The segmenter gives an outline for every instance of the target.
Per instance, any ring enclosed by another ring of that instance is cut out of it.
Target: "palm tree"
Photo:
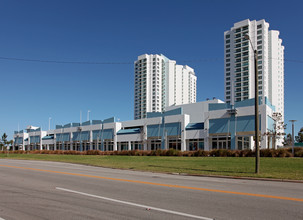
[[[7,136],[5,132],[2,136],[2,141],[1,145],[2,145],[2,150],[5,150],[3,148],[6,148],[8,142],[7,141]]]

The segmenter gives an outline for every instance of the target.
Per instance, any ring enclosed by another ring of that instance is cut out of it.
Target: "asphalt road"
[[[142,219],[242,219],[303,219],[303,183],[298,183],[227,179],[221,178],[199,177],[160,174],[156,173],[128,171],[54,162],[11,160],[0,159],[0,220],[20,219],[24,220],[47,219]]]

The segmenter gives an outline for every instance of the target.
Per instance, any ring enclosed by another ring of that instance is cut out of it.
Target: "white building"
[[[133,150],[146,150],[169,149],[171,148],[183,151],[222,149],[240,150],[245,149],[254,149],[254,144],[253,137],[255,133],[254,128],[254,99],[250,99],[237,102],[233,105],[216,99],[207,101],[170,107],[164,112],[149,112],[146,118],[142,119],[121,122],[117,122],[115,118],[111,118],[103,120],[94,120],[81,123],[70,123],[63,125],[57,125],[55,130],[43,131],[39,128],[30,127],[24,131],[16,131],[14,135],[14,149],[31,150],[73,150],[80,151],[93,150],[110,151]],[[260,144],[261,148],[276,148],[277,142],[266,132],[273,131],[275,122],[272,117],[275,107],[270,104],[266,97],[265,101],[260,103],[260,129],[261,137]]]
[[[248,33],[254,48],[258,53],[258,90],[259,96],[264,100],[266,96],[272,105],[276,106],[276,112],[281,113],[282,117],[280,121],[284,121],[284,46],[282,46],[282,41],[279,37],[279,31],[269,30],[269,24],[265,20],[251,21],[247,19],[234,24],[234,26],[228,31],[224,31],[224,52],[225,60],[224,64],[225,70],[225,101],[233,105],[237,102],[255,97],[254,78],[255,80],[254,59],[254,52],[248,40],[243,37]]]
[[[170,60],[163,55],[151,55],[146,54],[139,56],[137,61],[135,61],[135,73],[134,104],[134,118],[137,119],[145,118],[148,112],[163,112],[167,106],[184,104],[196,102],[196,83],[197,77],[196,77],[193,69],[188,66],[177,65],[175,60]]]

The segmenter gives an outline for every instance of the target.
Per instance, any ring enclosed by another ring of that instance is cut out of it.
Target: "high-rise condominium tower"
[[[224,33],[225,77],[225,98],[226,102],[233,104],[238,101],[253,98],[255,93],[254,82],[255,75],[254,64],[254,52],[248,40],[247,41],[244,37],[247,33],[251,39],[252,45],[258,54],[258,90],[259,96],[264,100],[266,96],[272,104],[276,107],[276,112],[282,113],[282,119],[284,122],[284,46],[282,46],[282,41],[279,37],[279,31],[269,30],[269,24],[265,20],[251,21],[247,19],[234,24],[232,28]]]
[[[177,65],[175,60],[170,60],[163,55],[151,55],[146,54],[139,56],[137,61],[135,61],[135,89],[134,93],[135,97],[134,110],[134,119],[140,119],[146,117],[147,112],[163,112],[167,106],[194,103],[196,102],[196,77],[193,69],[188,66]]]

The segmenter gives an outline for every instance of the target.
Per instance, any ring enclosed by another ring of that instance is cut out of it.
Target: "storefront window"
[[[204,150],[204,139],[189,139],[188,148],[189,151]]]
[[[231,149],[231,141],[230,137],[216,137],[212,138],[212,149]]]

